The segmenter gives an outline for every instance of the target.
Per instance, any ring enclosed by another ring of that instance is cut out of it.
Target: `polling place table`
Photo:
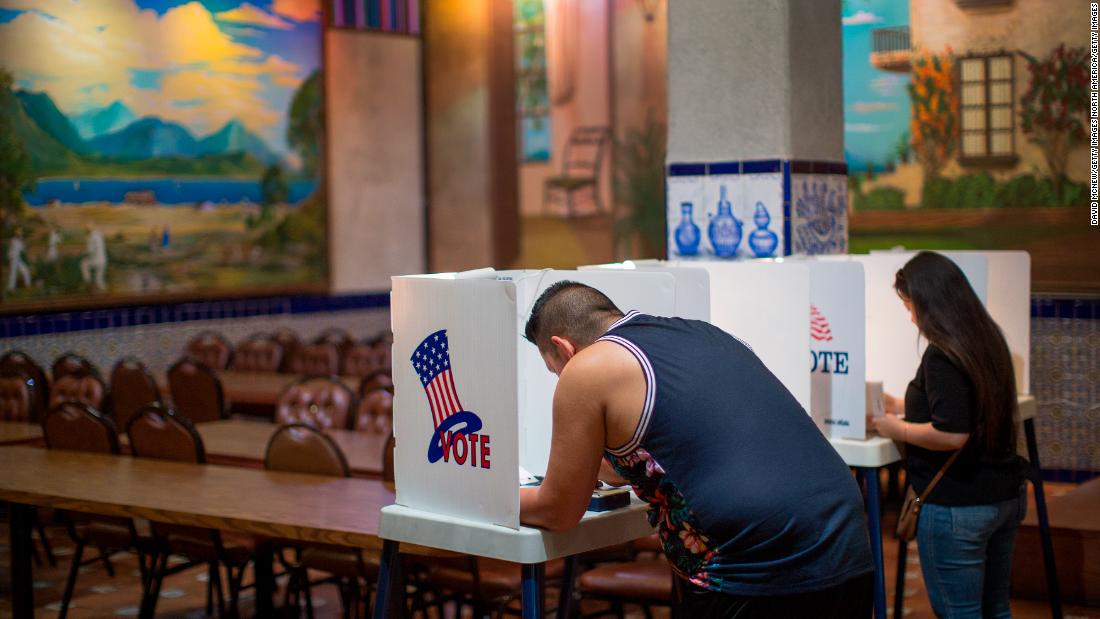
[[[402,615],[405,609],[403,583],[398,556],[400,543],[404,543],[514,562],[522,565],[522,611],[524,619],[544,616],[544,594],[545,562],[559,558],[566,558],[562,589],[559,597],[559,616],[565,616],[564,610],[572,603],[572,585],[575,573],[575,555],[598,548],[628,542],[651,534],[652,530],[646,517],[647,504],[633,497],[630,506],[605,512],[587,512],[575,528],[557,532],[522,526],[518,530],[497,525],[485,524],[391,504],[382,509],[379,525],[379,536],[384,542],[375,609],[375,619]]]
[[[41,427],[38,423],[18,422],[0,422],[0,445],[33,444],[42,442],[42,432]]]

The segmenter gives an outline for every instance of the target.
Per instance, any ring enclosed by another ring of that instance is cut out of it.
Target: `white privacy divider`
[[[393,350],[396,503],[410,508],[488,524],[519,528],[519,465],[536,475],[545,473],[551,437],[551,406],[556,377],[548,372],[535,346],[523,339],[524,328],[535,300],[549,285],[562,280],[580,281],[600,289],[625,311],[631,309],[668,316],[675,310],[676,286],[672,274],[617,271],[496,271],[484,269],[467,273],[392,277],[391,315],[394,337]]]

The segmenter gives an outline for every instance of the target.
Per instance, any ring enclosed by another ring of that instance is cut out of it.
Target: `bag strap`
[[[921,504],[923,504],[928,495],[929,495],[941,479],[947,470],[954,462],[962,452],[962,447],[954,452],[937,473],[923,492],[918,499]]]

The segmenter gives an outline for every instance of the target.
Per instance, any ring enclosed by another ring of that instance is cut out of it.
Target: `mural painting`
[[[3,216],[3,305],[10,307],[95,302],[157,294],[229,293],[324,286],[326,265],[320,0],[189,1],[159,0],[0,0],[0,204]]]
[[[843,17],[846,158],[849,164],[851,250],[856,253],[902,245],[913,248],[1024,249],[1031,253],[1035,288],[1050,290],[1100,290],[1100,265],[1086,258],[1096,237],[1088,235],[1086,125],[1088,121],[1087,22],[1081,4],[1071,0],[964,3],[953,0],[844,0]]]

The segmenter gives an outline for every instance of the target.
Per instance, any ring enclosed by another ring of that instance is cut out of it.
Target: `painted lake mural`
[[[327,272],[323,170],[322,28],[320,0],[0,0],[0,207],[3,216],[0,309],[169,294],[211,294],[300,289],[325,284]]]

